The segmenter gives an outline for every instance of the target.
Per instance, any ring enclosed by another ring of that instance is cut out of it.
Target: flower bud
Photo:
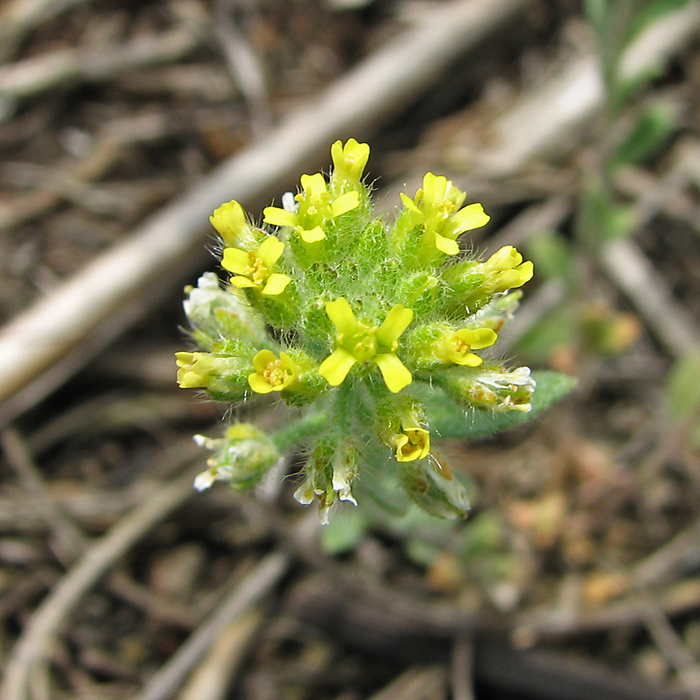
[[[251,227],[247,220],[242,206],[237,201],[231,201],[221,205],[215,210],[210,218],[211,224],[218,232],[226,246],[242,247],[247,250],[257,247],[264,235],[262,232]]]
[[[223,438],[210,438],[200,435],[195,436],[195,441],[215,453],[207,461],[208,469],[197,476],[195,480],[195,488],[200,491],[210,487],[216,481],[227,481],[235,490],[243,490],[251,488],[257,484],[268,470],[276,463],[280,456],[273,444],[263,431],[250,424],[238,423],[230,427]]]
[[[243,293],[236,288],[223,289],[216,274],[208,271],[199,278],[197,287],[187,288],[188,298],[182,303],[185,313],[194,330],[197,341],[204,349],[212,350],[215,344],[222,339],[230,338],[256,346],[264,342],[267,335],[264,322],[257,312],[250,307]]]
[[[249,362],[240,357],[222,356],[211,353],[192,352],[177,352],[176,361],[178,367],[177,380],[180,388],[204,388],[215,400],[233,402],[238,401],[244,397],[248,388],[247,380],[249,371]]]
[[[461,401],[465,401],[479,408],[485,408],[500,412],[514,411],[527,412],[531,410],[531,400],[536,384],[529,367],[520,367],[510,371],[497,366],[474,370],[451,371],[445,374],[444,384],[447,391]]]
[[[430,434],[426,417],[421,405],[416,400],[402,396],[391,400],[380,403],[377,408],[378,418],[384,423],[384,427],[381,431],[381,436],[385,443],[393,449],[395,458],[399,462],[405,462],[423,459],[428,456],[430,449]]]
[[[463,486],[459,484],[446,464],[442,464],[431,454],[425,459],[403,463],[401,471],[402,482],[406,491],[413,501],[424,510],[433,515],[448,519],[466,518],[469,510],[469,504],[467,494]]]
[[[296,489],[294,496],[299,503],[307,505],[316,500],[319,506],[319,517],[322,524],[328,524],[329,510],[337,500],[348,501],[357,506],[351,487],[358,470],[359,452],[357,444],[351,439],[340,443],[332,438],[323,438],[317,441],[304,468],[305,481]]]

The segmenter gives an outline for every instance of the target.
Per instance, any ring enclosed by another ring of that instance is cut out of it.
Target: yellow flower
[[[252,288],[260,291],[263,296],[276,296],[283,292],[291,280],[289,276],[285,274],[270,272],[273,267],[284,251],[284,244],[274,236],[267,236],[255,251],[248,251],[237,248],[225,248],[221,265],[227,270],[236,274],[231,279],[231,284],[239,288]]]
[[[424,458],[429,454],[430,448],[430,438],[429,431],[425,428],[420,426],[417,422],[406,424],[402,420],[401,432],[397,433],[392,436],[392,441],[396,449],[395,454],[397,461],[402,462],[406,462]]]
[[[487,275],[487,283],[492,292],[497,293],[522,286],[533,277],[534,267],[531,261],[523,261],[522,255],[512,246],[508,245],[501,248],[488,259],[482,266]]]
[[[293,227],[306,243],[313,243],[324,239],[326,235],[323,229],[324,223],[354,209],[359,206],[359,194],[355,191],[347,192],[334,199],[328,191],[327,184],[321,172],[313,175],[302,175],[300,180],[302,191],[295,196],[297,204],[297,211],[291,211],[276,207],[266,207],[263,212],[265,222],[272,225]]]
[[[299,372],[297,365],[287,353],[281,352],[279,358],[270,350],[264,349],[257,353],[252,361],[256,372],[249,375],[248,382],[253,391],[260,394],[267,394],[275,391],[279,392],[291,386],[297,379]]]
[[[424,235],[420,257],[429,256],[430,251],[435,249],[447,255],[456,255],[459,251],[459,246],[456,241],[457,237],[467,231],[482,227],[491,219],[485,212],[481,204],[475,203],[460,209],[467,196],[443,176],[437,176],[429,172],[424,176],[423,187],[418,190],[414,200],[404,194],[400,195],[405,207],[415,215],[415,223],[424,225]]]
[[[483,359],[469,350],[480,349],[493,345],[497,339],[497,335],[491,328],[480,328],[478,329],[461,329],[438,341],[435,348],[435,355],[443,361],[465,366],[476,367],[482,363]]]
[[[213,356],[207,353],[195,352],[178,352],[176,355],[176,362],[178,367],[177,378],[178,383],[181,388],[206,388],[211,382],[212,374],[216,372],[217,363]]]
[[[327,302],[325,306],[327,315],[337,330],[336,347],[332,354],[323,361],[318,371],[333,387],[342,383],[355,363],[372,362],[378,366],[386,384],[391,392],[396,393],[412,382],[412,375],[395,353],[398,348],[398,339],[413,319],[413,311],[400,305],[393,305],[380,327],[370,327],[357,320],[348,302],[343,296],[333,301]]]
[[[332,144],[331,149],[331,155],[334,166],[332,176],[334,181],[338,181],[350,184],[356,186],[360,183],[370,152],[369,144],[359,143],[353,138],[351,138],[344,144],[339,140]]]
[[[212,225],[220,235],[226,246],[241,246],[248,248],[258,245],[262,234],[253,230],[247,222],[243,208],[237,201],[232,201],[223,204],[214,211],[210,219]]]

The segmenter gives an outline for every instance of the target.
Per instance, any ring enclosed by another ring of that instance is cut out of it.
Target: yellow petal
[[[177,366],[182,368],[191,365],[194,359],[194,353],[190,352],[176,352],[175,354]]]
[[[358,207],[359,205],[359,194],[355,191],[348,192],[340,196],[332,202],[331,210],[332,212],[332,217],[339,216]]]
[[[444,201],[448,184],[447,178],[443,176],[436,176],[431,171],[425,174],[423,181],[423,201],[427,204],[431,204]]]
[[[496,341],[498,337],[495,331],[489,328],[480,328],[476,329],[462,329],[457,331],[455,335],[462,340],[473,349],[480,349],[492,346]]]
[[[281,294],[285,289],[291,280],[291,278],[287,275],[279,273],[272,273],[268,279],[266,284],[261,293],[265,296],[275,296]]]
[[[482,358],[473,353],[460,353],[456,352],[450,356],[451,361],[455,364],[462,366],[476,367],[482,364],[483,360]]]
[[[260,394],[269,394],[276,389],[258,373],[251,373],[248,378],[248,382],[252,390]]]
[[[534,274],[534,265],[532,261],[524,261],[517,269],[520,274],[520,285],[524,284],[532,278]]]
[[[262,261],[264,266],[269,270],[281,256],[284,250],[284,243],[282,242],[274,236],[268,236],[261,244],[257,250],[257,254]]]
[[[456,255],[459,251],[459,246],[455,241],[435,233],[435,245],[438,250],[448,255]]]
[[[326,235],[321,226],[317,226],[312,229],[308,230],[303,229],[299,230],[299,232],[303,240],[307,243],[312,243],[317,242],[325,238]]]
[[[412,199],[405,194],[400,192],[400,197],[405,207],[410,210],[414,212],[420,213],[420,211],[416,205],[413,199]]]
[[[356,359],[348,352],[338,347],[333,353],[324,360],[319,367],[318,372],[324,378],[333,386],[338,386],[343,382],[351,368],[356,363]]]
[[[465,207],[450,217],[447,226],[451,234],[455,237],[461,233],[482,227],[490,221],[490,216],[485,213],[482,205],[478,203],[474,203]]]
[[[327,315],[337,330],[341,333],[348,335],[354,333],[357,327],[358,323],[348,301],[342,296],[337,299],[326,303],[325,308]]]
[[[271,350],[267,349],[263,349],[258,352],[253,359],[253,365],[257,372],[262,373],[268,366],[271,362],[275,362],[277,358]]]
[[[259,286],[254,282],[247,277],[241,276],[235,276],[230,279],[230,283],[234,286],[240,289],[247,288],[256,288]]]
[[[248,227],[242,206],[237,201],[232,201],[223,204],[215,210],[210,218],[210,222],[225,242],[229,244],[237,242],[241,235],[247,231]]]
[[[410,372],[401,361],[394,353],[387,353],[374,356],[373,360],[380,370],[388,389],[393,393],[397,393],[412,382],[412,376]]]
[[[271,206],[265,208],[263,211],[263,219],[265,223],[278,226],[295,226],[299,224],[298,216],[295,212],[291,212],[281,208]]]
[[[312,175],[302,175],[300,179],[300,183],[303,190],[308,193],[310,198],[317,198],[327,192],[326,181],[321,173],[316,173]]]
[[[486,261],[485,265],[492,270],[497,271],[503,271],[512,269],[518,266],[522,261],[522,255],[512,246],[508,245],[501,248],[497,251]]]
[[[394,305],[387,315],[384,321],[377,330],[376,335],[377,341],[382,345],[386,347],[393,348],[394,344],[410,324],[413,318],[413,311],[400,305]]]
[[[250,265],[250,258],[249,253],[238,248],[226,248],[224,251],[221,263],[222,267],[230,272],[237,274],[244,275]]]

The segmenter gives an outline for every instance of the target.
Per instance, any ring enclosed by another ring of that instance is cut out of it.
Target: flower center
[[[467,343],[460,337],[455,337],[452,341],[453,349],[459,354],[464,354],[468,352],[472,347]]]
[[[369,327],[359,322],[356,331],[352,336],[346,339],[343,334],[339,334],[338,339],[338,343],[346,349],[360,362],[372,359],[377,354],[376,327]]]
[[[265,280],[268,271],[260,257],[253,251],[248,252],[249,264],[246,270],[246,275],[258,286],[262,285]]]
[[[262,374],[264,378],[270,385],[274,387],[282,385],[287,377],[287,373],[281,360],[270,361],[265,368]]]

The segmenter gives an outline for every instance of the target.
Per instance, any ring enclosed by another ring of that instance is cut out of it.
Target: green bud
[[[250,372],[250,362],[240,357],[221,356],[212,353],[190,352],[177,352],[176,359],[178,368],[177,379],[180,388],[204,388],[216,400],[234,402],[243,398],[248,390],[248,376]]]
[[[305,481],[296,490],[294,496],[299,503],[306,505],[316,501],[319,507],[319,515],[322,524],[327,524],[330,509],[337,500],[348,501],[357,505],[351,489],[352,483],[357,473],[359,460],[359,449],[355,440],[339,441],[330,437],[326,437],[317,441],[304,468]]]
[[[531,400],[536,384],[528,367],[520,367],[510,371],[498,366],[485,368],[473,369],[462,368],[446,372],[442,379],[446,390],[458,400],[472,405],[478,408],[485,408],[500,412],[516,411],[527,412],[531,410]]]
[[[459,484],[446,464],[442,464],[431,454],[425,459],[401,463],[401,477],[405,490],[414,502],[427,512],[438,517],[449,519],[466,518],[469,510],[469,503],[465,489]]]
[[[223,289],[218,278],[214,273],[208,272],[201,276],[196,287],[187,288],[188,297],[183,303],[185,313],[194,330],[199,345],[211,351],[217,342],[229,338],[255,346],[263,342],[267,335],[263,319],[251,308],[242,292],[235,287]]]
[[[227,481],[235,490],[245,490],[254,487],[269,469],[275,465],[280,456],[274,445],[264,432],[250,424],[238,423],[230,427],[223,438],[210,438],[200,435],[195,435],[195,441],[214,453],[207,461],[208,469],[197,476],[195,480],[195,488],[200,491],[208,488],[216,481]]]

